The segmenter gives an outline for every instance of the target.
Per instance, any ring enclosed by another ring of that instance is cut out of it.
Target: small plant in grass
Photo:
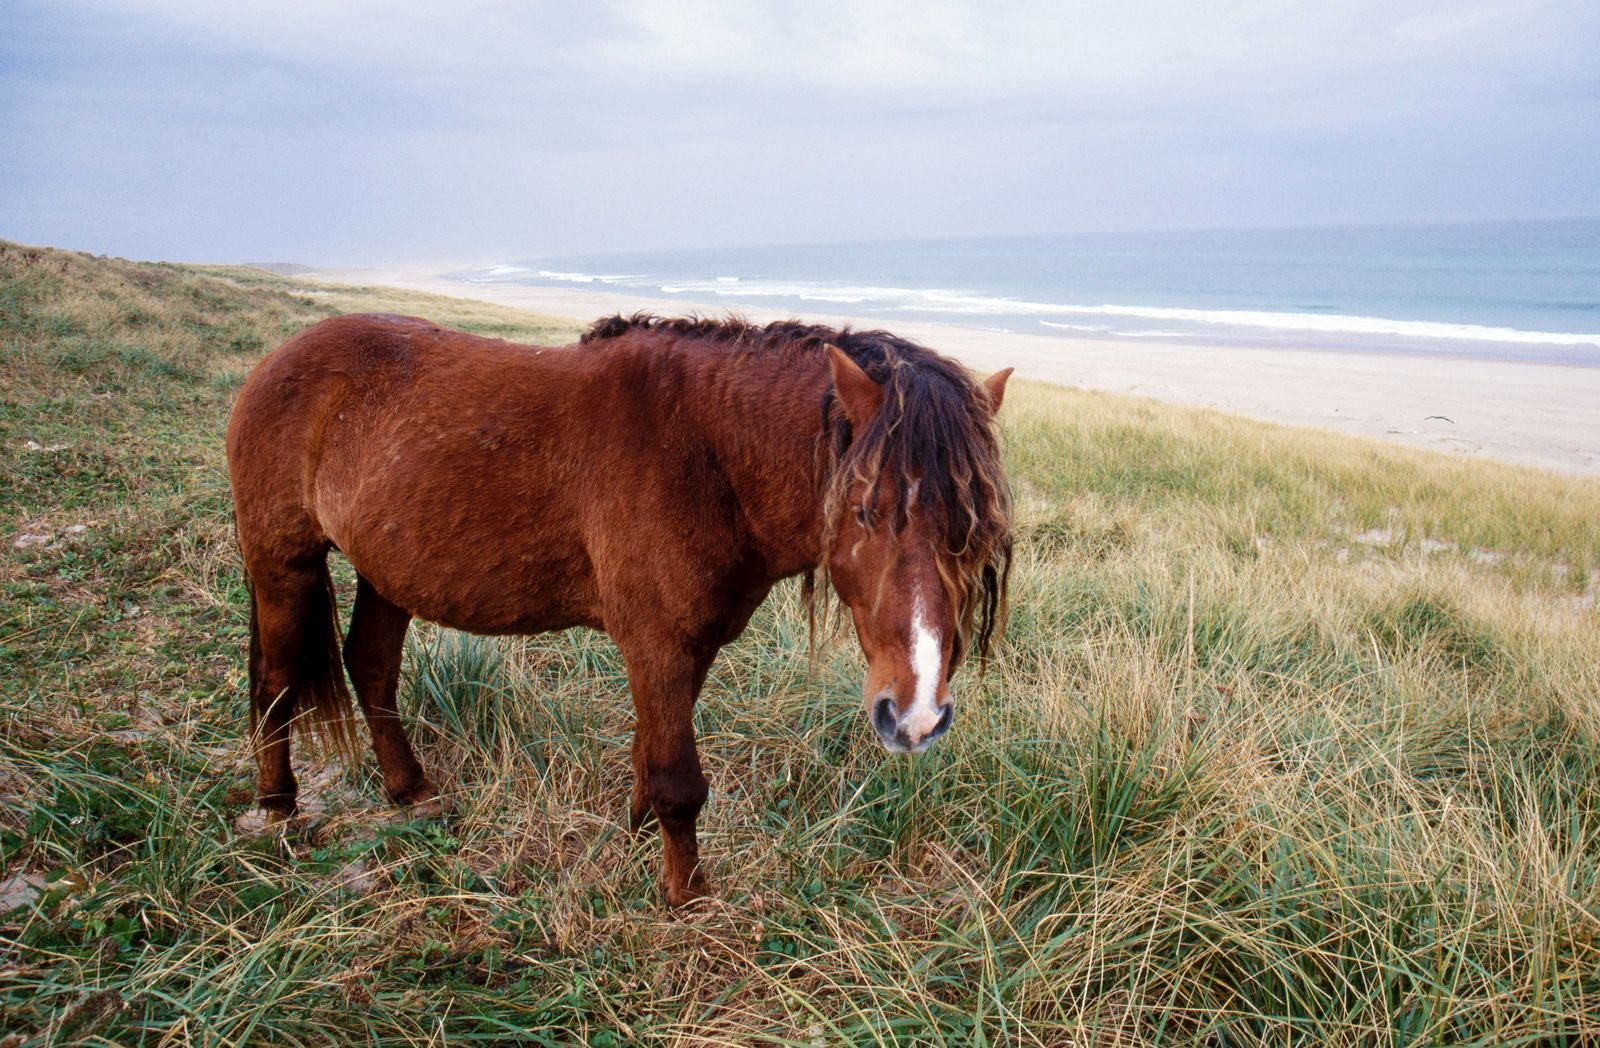
[[[498,640],[440,629],[409,645],[409,670],[404,687],[404,712],[425,727],[463,744],[492,752],[514,743],[518,734]]]

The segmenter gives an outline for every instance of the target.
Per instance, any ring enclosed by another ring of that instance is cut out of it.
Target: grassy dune
[[[0,689],[0,897],[0,1042],[711,1044],[1553,1044],[1600,1036],[1600,484],[1099,394],[1019,383],[1006,402],[1006,444],[1020,515],[1011,630],[986,680],[962,673],[957,727],[932,753],[913,761],[884,755],[861,722],[854,641],[833,637],[811,671],[796,589],[784,586],[712,671],[697,722],[713,793],[701,829],[720,900],[685,921],[665,916],[653,886],[658,846],[625,833],[630,717],[620,659],[606,637],[583,631],[504,642],[415,629],[402,689],[424,760],[458,800],[448,822],[402,821],[382,801],[371,760],[348,772],[305,753],[301,765],[315,829],[287,843],[236,831],[253,783],[242,741],[245,602],[232,536],[220,438],[231,394],[254,359],[302,324],[339,311],[386,308],[519,340],[567,341],[575,325],[492,307],[372,289],[317,291],[260,271],[130,263],[0,244]]]

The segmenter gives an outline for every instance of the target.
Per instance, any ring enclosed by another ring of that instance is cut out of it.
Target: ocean
[[[903,319],[1072,337],[1420,353],[1600,366],[1600,219],[1553,221],[1011,236],[769,246],[521,259],[454,275],[468,280],[588,288],[739,308],[752,305],[804,314],[843,315],[886,326]]]

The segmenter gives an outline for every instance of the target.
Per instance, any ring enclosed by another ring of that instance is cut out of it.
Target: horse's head
[[[824,406],[829,465],[824,498],[824,567],[840,600],[847,606],[868,665],[863,691],[868,717],[883,746],[892,752],[922,752],[951,726],[956,702],[948,684],[970,645],[985,659],[993,633],[1003,619],[1010,550],[1007,489],[993,426],[1010,368],[977,383],[957,364],[889,336],[860,336],[850,352],[827,346],[834,387]]]

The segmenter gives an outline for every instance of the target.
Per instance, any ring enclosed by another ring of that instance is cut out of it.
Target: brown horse
[[[636,713],[631,814],[635,830],[653,813],[664,837],[666,897],[676,907],[707,892],[697,853],[696,818],[709,792],[696,751],[692,707],[718,649],[737,637],[776,581],[802,573],[810,602],[819,568],[849,610],[869,665],[863,692],[871,725],[891,752],[922,751],[949,727],[955,706],[947,683],[969,645],[984,657],[1003,616],[1010,555],[1008,495],[993,424],[1010,369],[977,383],[960,365],[893,335],[804,325],[617,316],[598,321],[574,347],[540,348],[475,337],[398,315],[331,318],[298,334],[258,364],[239,394],[226,437],[238,536],[251,594],[250,695],[261,804],[276,821],[295,812],[289,728],[299,710],[348,754],[354,752],[326,553],[341,550],[360,577],[343,659],[365,715],[387,793],[400,805],[438,804],[395,711],[404,635],[413,616],[482,634],[528,634],[580,625],[606,630],[624,655]]]

